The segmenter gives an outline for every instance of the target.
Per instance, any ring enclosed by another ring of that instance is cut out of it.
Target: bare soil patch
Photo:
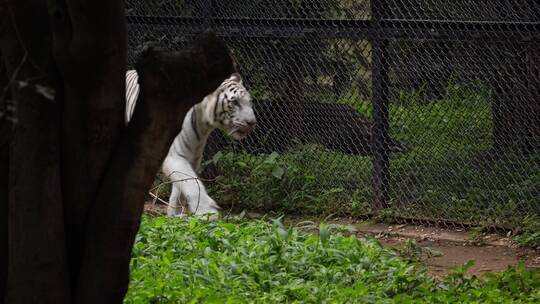
[[[523,261],[528,269],[540,268],[540,250],[518,247],[508,236],[491,233],[477,233],[473,231],[462,229],[446,229],[435,227],[411,225],[396,225],[358,221],[351,219],[338,219],[324,220],[302,217],[286,217],[284,221],[286,225],[294,225],[302,221],[310,220],[316,223],[321,222],[345,225],[359,237],[372,237],[377,239],[385,246],[398,249],[403,248],[408,240],[414,240],[417,247],[430,251],[439,253],[443,255],[433,255],[427,254],[423,256],[422,260],[428,268],[428,272],[434,276],[441,277],[451,272],[450,267],[462,265],[470,260],[474,260],[475,264],[467,273],[478,276],[488,272],[498,272],[506,270],[510,266],[516,266],[519,261]],[[145,207],[145,212],[155,215],[165,215],[166,205],[147,203]],[[252,218],[260,218],[261,214],[248,213],[244,216]]]
[[[368,222],[354,225],[358,228],[358,236],[370,236],[379,239],[383,245],[397,248],[401,248],[407,240],[415,240],[418,247],[427,248],[432,251],[443,253],[439,256],[427,255],[423,260],[433,276],[443,276],[451,271],[450,267],[462,265],[470,260],[474,260],[475,264],[467,273],[478,276],[488,272],[498,272],[506,270],[510,266],[515,266],[522,260],[527,268],[540,268],[540,251],[538,250],[518,247],[509,237],[491,233],[480,234],[462,229],[459,231],[434,227],[430,227],[407,225],[392,225]]]

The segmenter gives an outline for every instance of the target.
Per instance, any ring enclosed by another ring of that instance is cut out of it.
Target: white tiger
[[[199,170],[205,145],[210,134],[214,129],[219,128],[225,131],[236,140],[241,140],[253,131],[257,122],[252,106],[251,97],[249,93],[243,85],[241,75],[234,73],[223,82],[215,91],[205,97],[202,101],[191,108],[184,118],[181,131],[174,140],[162,165],[162,171],[172,182],[172,187],[167,214],[171,216],[179,215],[181,211],[180,201],[187,203],[190,211],[195,214],[203,214],[207,213],[216,214],[220,208],[208,194],[202,182],[192,178],[198,178],[195,172]],[[127,124],[132,116],[139,93],[138,76],[136,70],[128,70],[126,74],[126,114],[125,119]]]

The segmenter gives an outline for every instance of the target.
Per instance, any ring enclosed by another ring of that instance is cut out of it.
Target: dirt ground
[[[445,229],[436,227],[412,225],[394,225],[360,221],[352,219],[331,219],[323,222],[345,225],[360,238],[370,237],[378,239],[384,246],[396,248],[403,248],[408,240],[415,240],[416,248],[421,250],[420,258],[428,268],[429,273],[438,277],[443,276],[451,271],[449,267],[462,265],[470,260],[474,260],[475,264],[467,273],[478,276],[488,272],[500,272],[511,266],[515,266],[519,261],[523,261],[528,269],[540,268],[540,250],[536,249],[521,248],[512,242],[510,237],[493,233],[477,233],[463,229]],[[161,205],[146,204],[145,212],[156,215],[165,215],[165,207]],[[307,220],[317,223],[318,219],[289,217],[285,219],[285,225],[294,225],[300,221]],[[257,219],[263,215],[249,213],[244,216]]]
[[[418,247],[427,248],[431,251],[443,254],[437,255],[424,254],[423,259],[431,274],[435,276],[442,276],[451,271],[449,267],[462,265],[470,260],[474,260],[475,264],[467,273],[478,276],[487,272],[499,272],[504,270],[509,266],[515,266],[522,260],[529,269],[540,267],[540,250],[521,248],[512,242],[511,238],[492,233],[477,234],[467,230],[458,231],[433,227],[406,225],[391,225],[375,223],[358,223],[358,236],[370,236],[379,239],[383,245],[402,248],[406,240],[415,240]]]

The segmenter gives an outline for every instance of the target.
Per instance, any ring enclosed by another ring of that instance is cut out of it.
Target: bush
[[[527,247],[531,247],[540,248],[540,216],[536,215],[527,216],[523,222],[522,229],[521,233],[514,238],[519,245]]]
[[[365,204],[369,195],[369,188],[359,188],[355,190],[342,182],[346,181],[351,185],[357,186],[365,183],[362,179],[366,178],[369,171],[370,162],[365,159],[359,161],[349,156],[349,161],[335,162],[332,166],[328,166],[326,160],[332,160],[333,155],[326,153],[320,146],[304,146],[299,149],[282,155],[275,153],[255,156],[245,153],[236,154],[232,153],[223,154],[219,153],[212,160],[223,174],[210,186],[212,193],[223,208],[234,207],[251,210],[286,212],[290,214],[361,214],[369,211],[369,206]],[[351,160],[358,166],[366,169],[350,170]]]

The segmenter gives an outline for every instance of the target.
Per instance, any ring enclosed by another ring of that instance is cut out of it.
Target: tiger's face
[[[241,77],[238,73],[234,73],[221,84],[217,91],[218,96],[214,108],[214,115],[217,127],[228,133],[234,140],[241,140],[253,132],[256,126],[257,122],[252,106],[252,102],[250,94],[243,85]]]

